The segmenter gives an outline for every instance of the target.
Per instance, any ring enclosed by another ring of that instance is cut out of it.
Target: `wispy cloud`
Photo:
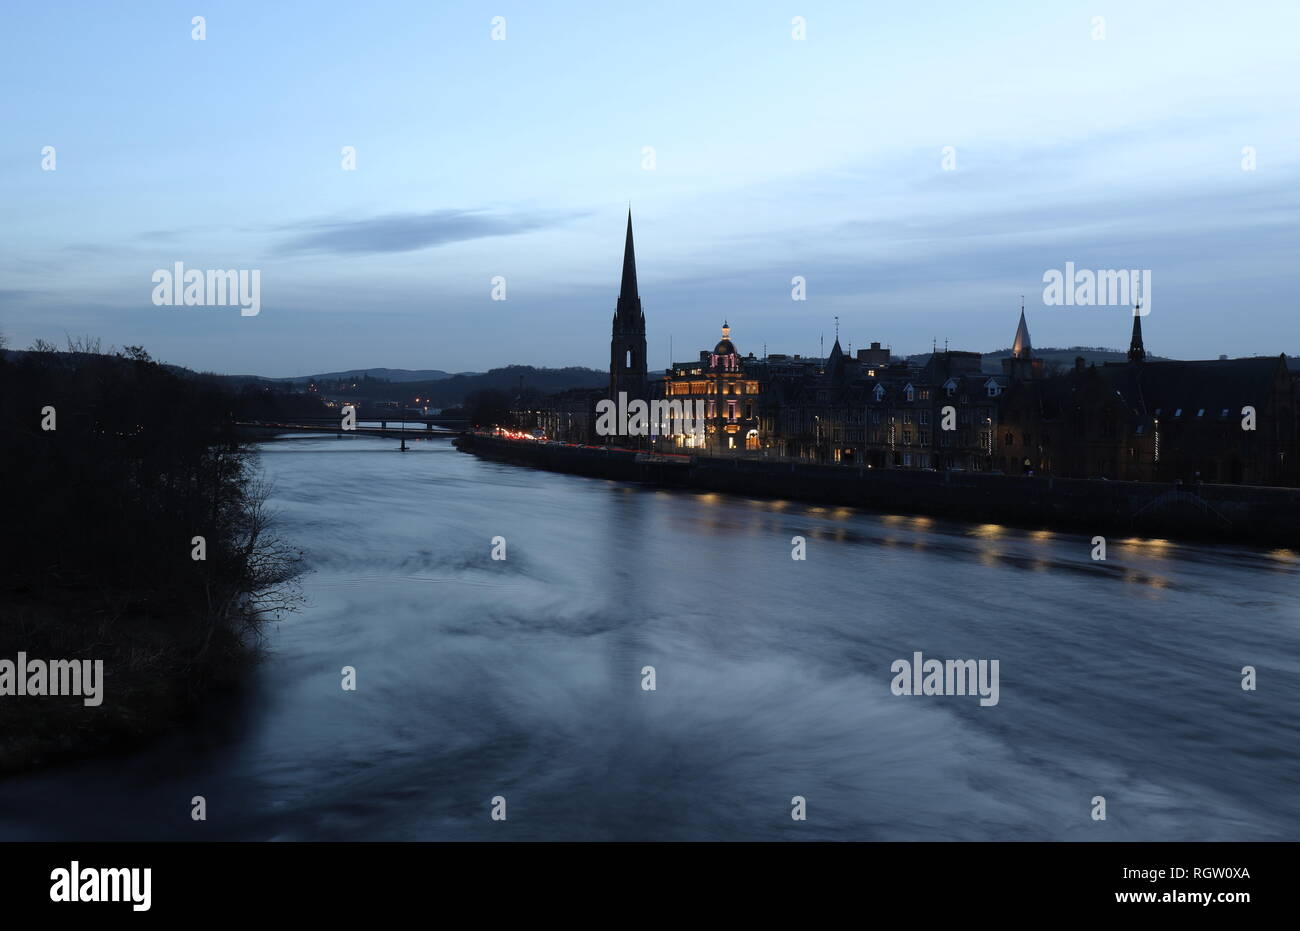
[[[6,305],[22,303],[28,301],[39,293],[31,290],[13,289],[0,289],[0,305]]]
[[[482,211],[438,210],[425,213],[391,214],[362,220],[344,221],[308,221],[279,229],[302,231],[280,245],[278,251],[284,254],[322,253],[343,254],[386,253],[411,251],[482,238],[512,235],[556,226],[585,215],[580,213],[552,211],[510,215],[497,215]]]

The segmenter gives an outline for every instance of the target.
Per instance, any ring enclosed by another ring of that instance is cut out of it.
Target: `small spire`
[[[1025,317],[1022,297],[1022,305],[1020,317],[1012,348],[1013,357],[1028,359],[1032,357],[1032,350],[1027,323]]]
[[[1130,347],[1128,351],[1128,359],[1132,362],[1139,363],[1145,360],[1146,355],[1143,343],[1143,337],[1141,325],[1140,298],[1135,307],[1133,317],[1133,323]]]

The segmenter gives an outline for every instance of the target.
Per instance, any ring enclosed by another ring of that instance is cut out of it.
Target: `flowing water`
[[[285,537],[307,552],[306,608],[270,629],[266,657],[244,699],[202,724],[140,752],[11,778],[0,784],[0,837],[7,839],[837,839],[1300,840],[1300,555],[1291,551],[1111,538],[1106,561],[1093,560],[1090,537],[619,484],[484,461],[454,450],[446,439],[417,439],[401,454],[391,439],[293,437],[263,445],[262,462]],[[890,665],[919,651],[927,658],[999,660],[999,703],[984,708],[976,696],[892,695]],[[193,796],[207,799],[207,822],[190,820]],[[1258,690],[1242,690],[1242,666],[1257,668]],[[806,798],[807,821],[791,820],[792,797]],[[356,668],[356,691],[341,689],[341,667]],[[806,538],[806,560],[791,559],[793,536]],[[489,817],[495,796],[506,799],[506,821]],[[1092,819],[1094,795],[1106,798],[1106,821]],[[506,560],[492,560],[493,537],[505,538]],[[655,690],[642,689],[645,666],[654,666]]]

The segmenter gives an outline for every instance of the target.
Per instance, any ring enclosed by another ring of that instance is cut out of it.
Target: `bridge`
[[[394,417],[379,420],[380,427],[366,426],[360,423],[353,427],[344,429],[340,418],[299,418],[292,422],[252,421],[236,422],[235,426],[243,432],[258,435],[276,435],[286,433],[329,433],[341,437],[351,435],[401,439],[401,449],[406,450],[406,438],[420,438],[452,437],[460,432],[452,426],[468,426],[468,421],[446,420],[437,417],[405,418]]]

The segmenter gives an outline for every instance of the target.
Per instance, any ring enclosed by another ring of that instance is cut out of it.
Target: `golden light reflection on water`
[[[996,539],[1000,538],[1005,528],[1000,525],[994,524],[981,524],[972,531],[974,535],[983,539]]]
[[[1149,588],[1160,589],[1166,589],[1170,587],[1170,580],[1164,577],[1156,575],[1150,575],[1130,570],[1125,572],[1122,580],[1127,583],[1142,585]]]
[[[1297,557],[1293,550],[1286,548],[1277,548],[1272,550],[1268,551],[1267,556],[1272,559],[1283,562],[1295,562]]]
[[[1157,538],[1147,539],[1132,537],[1120,541],[1120,545],[1134,549],[1140,550],[1142,554],[1156,558],[1163,558],[1168,555],[1168,551],[1172,544],[1168,540]]]

